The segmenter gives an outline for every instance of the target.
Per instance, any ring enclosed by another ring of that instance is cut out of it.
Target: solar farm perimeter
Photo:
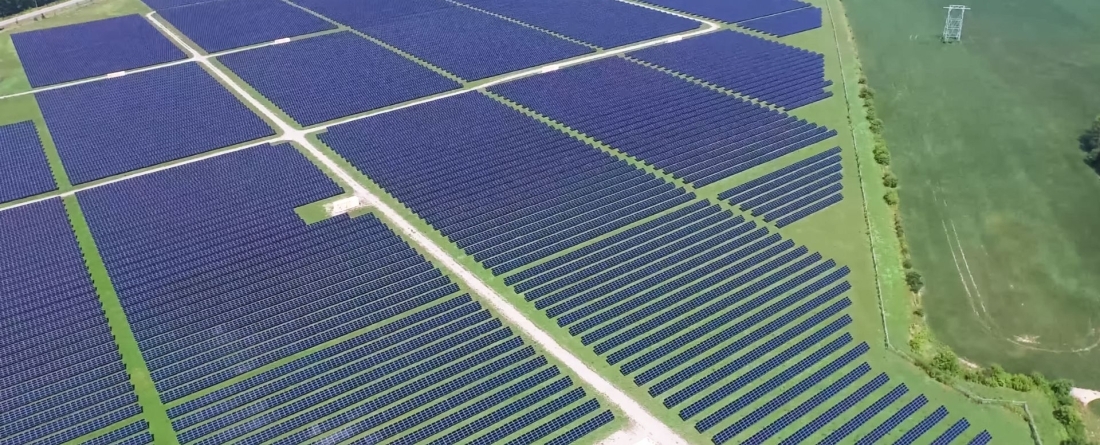
[[[844,59],[853,57],[843,24],[825,1],[611,0],[293,0],[111,0],[2,34],[0,56],[0,290],[3,300],[0,370],[0,443],[182,444],[259,443],[634,443],[1031,443],[1027,423],[1001,407],[971,404],[964,396],[932,381],[882,345],[897,289],[878,294],[865,214],[884,211],[876,185],[858,179],[872,171],[849,126]]]

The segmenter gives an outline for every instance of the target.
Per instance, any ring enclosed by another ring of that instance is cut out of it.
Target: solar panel
[[[158,13],[174,27],[209,53],[273,41],[277,39],[291,37],[333,29],[335,25],[281,0],[212,0],[159,10]]]
[[[51,199],[0,212],[0,279],[0,292],[4,297],[0,328],[0,435],[6,443],[67,442],[137,416],[141,411],[91,280],[61,199]]]
[[[607,58],[495,86],[491,90],[539,113],[696,186],[704,186],[752,167],[762,158],[770,159],[791,153],[833,136],[836,132],[750,102],[727,95],[621,58]]]
[[[58,189],[52,174],[34,122],[25,121],[17,123],[0,126],[0,144],[4,149],[0,151],[0,202],[8,202]]]
[[[815,7],[808,7],[739,23],[740,26],[756,31],[776,36],[782,37],[822,27],[822,9]]]
[[[550,31],[600,47],[610,48],[691,30],[700,27],[696,21],[614,0],[534,0],[519,2],[508,0],[471,0],[464,3]]]
[[[805,2],[793,0],[645,0],[649,3],[675,10],[728,22],[738,22],[754,18],[775,14],[808,6]]]
[[[39,87],[179,60],[187,56],[139,14],[123,16],[45,29],[14,33],[11,37],[24,71],[32,86]]]
[[[498,274],[510,271],[689,201],[693,196],[518,112],[479,94],[466,94],[419,105],[329,128],[321,140],[470,254]]]
[[[65,169],[72,184],[80,184],[272,135],[274,131],[195,63],[176,66],[133,74],[122,77],[37,93],[36,97]]]
[[[222,56],[217,59],[301,125],[312,125],[342,117],[364,112],[457,88],[459,84],[367,40],[348,32],[343,32]]]
[[[409,2],[409,6],[394,6],[386,1],[381,11],[372,10],[369,3],[360,5],[349,2],[335,2],[331,0],[305,0],[304,6],[313,7],[330,18],[371,36],[468,81],[476,80],[585,54],[591,52],[589,48],[488,14],[463,7],[456,7],[441,0],[429,0],[421,2]]]
[[[629,57],[645,61],[720,87],[788,109],[793,109],[829,97],[833,94],[825,90],[832,82],[825,79],[824,56],[814,52],[734,31],[722,31],[667,44],[655,46],[629,53]]]

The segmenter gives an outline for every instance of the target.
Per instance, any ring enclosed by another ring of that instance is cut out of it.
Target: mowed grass
[[[1100,387],[1100,277],[1095,266],[1100,260],[1100,240],[1093,229],[1100,220],[1100,207],[1089,205],[1100,191],[1100,177],[1084,163],[1076,139],[1100,109],[1100,21],[1100,4],[1089,0],[1061,0],[1039,3],[1018,0],[981,0],[969,2],[961,44],[944,45],[939,39],[945,15],[941,2],[910,0],[887,2],[853,0],[847,3],[865,70],[876,97],[901,184],[902,209],[915,262],[926,278],[925,307],[936,336],[955,348],[963,356],[983,364],[998,363],[1013,371],[1038,370],[1050,375],[1071,378],[1084,387]]]

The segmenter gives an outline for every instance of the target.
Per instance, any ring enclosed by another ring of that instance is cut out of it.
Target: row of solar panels
[[[612,421],[614,416],[474,301],[374,217],[336,218],[306,226],[292,209],[343,192],[290,145],[259,147],[81,192],[76,195],[161,398],[166,403],[180,442],[221,443],[231,440],[292,442],[339,437],[370,442],[417,437],[448,444],[455,440],[570,443]],[[61,203],[55,199],[0,212],[5,228],[0,287],[6,295],[19,295],[24,309],[5,318],[14,323],[53,323],[63,310],[86,301],[82,311],[64,319],[75,328],[25,330],[0,342],[4,351],[31,348],[36,355],[5,353],[0,361],[3,400],[21,400],[5,412],[0,443],[26,443],[36,438],[73,438],[125,422],[141,413],[113,342]],[[96,439],[96,444],[147,440],[149,435],[129,424]],[[57,383],[42,390],[40,376],[49,374]],[[48,274],[55,286],[38,286]],[[76,340],[80,350],[62,345]],[[81,292],[55,292],[60,286]],[[34,377],[36,386],[20,384]]]

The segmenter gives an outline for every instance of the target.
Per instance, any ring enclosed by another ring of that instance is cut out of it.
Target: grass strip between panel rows
[[[155,443],[160,444],[178,444],[177,440],[165,407],[161,400],[117,294],[110,279],[104,262],[98,251],[90,229],[75,196],[67,196],[63,201],[73,229],[111,331],[134,389]]]

